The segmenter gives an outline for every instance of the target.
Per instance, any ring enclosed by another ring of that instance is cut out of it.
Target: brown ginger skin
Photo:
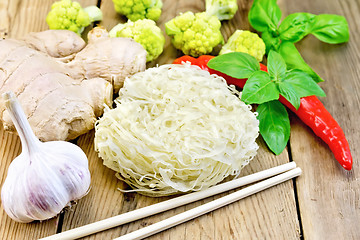
[[[87,132],[93,128],[97,118],[101,116],[106,105],[111,106],[113,90],[113,86],[121,86],[125,75],[144,70],[146,65],[146,52],[140,45],[130,39],[110,38],[105,36],[99,37],[100,42],[93,47],[91,41],[86,47],[84,41],[77,35],[65,30],[50,30],[42,32],[28,34],[30,35],[22,40],[8,39],[0,41],[0,94],[12,90],[17,96],[36,136],[42,141],[61,140],[71,140]],[[0,101],[0,118],[3,123],[5,130],[14,131],[14,126],[5,108],[4,103]]]
[[[96,77],[100,77],[105,79],[113,84],[114,92],[117,93],[122,86],[126,77],[145,70],[146,66],[146,55],[147,53],[140,44],[129,38],[110,38],[108,32],[103,28],[97,27],[90,31],[88,38],[89,44],[81,51],[75,55],[75,58],[67,65],[73,70],[70,74],[75,78],[84,78],[88,79]]]
[[[76,54],[84,48],[86,44],[84,40],[75,33],[71,31],[47,30],[49,31],[36,32],[32,32],[27,35],[23,40],[26,44],[28,46],[34,49],[44,53],[52,57],[56,58],[65,62],[70,60],[74,58]]]

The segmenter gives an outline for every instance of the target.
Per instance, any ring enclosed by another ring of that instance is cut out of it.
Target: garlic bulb
[[[9,167],[7,176],[1,190],[1,198],[4,209],[9,216],[16,221],[25,223],[35,220],[43,220],[51,218],[57,215],[70,201],[79,199],[87,194],[90,184],[90,173],[88,167],[88,161],[84,152],[76,145],[65,141],[41,142],[37,139],[31,128],[21,107],[14,94],[10,92],[3,95],[7,109],[10,114],[21,140],[22,146],[22,153],[16,158],[12,162]]]

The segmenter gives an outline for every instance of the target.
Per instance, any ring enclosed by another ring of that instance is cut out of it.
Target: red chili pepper
[[[280,96],[279,101],[293,112],[308,126],[313,130],[315,134],[321,138],[329,147],[333,153],[336,159],[341,165],[341,166],[347,170],[351,170],[352,168],[353,161],[348,142],[343,131],[339,125],[316,96],[310,96],[301,98],[301,103],[299,109],[296,110],[295,107],[282,96]],[[228,84],[231,84],[243,88],[247,79],[237,79],[207,67],[207,63],[215,56],[203,55],[198,58],[194,58],[189,56],[184,56],[177,59],[172,63],[177,64],[188,61],[193,65],[196,65],[203,69],[208,71],[212,74],[216,74],[225,78]],[[267,71],[267,67],[260,63],[260,70]]]
[[[352,168],[353,161],[348,142],[343,131],[337,122],[326,109],[319,99],[315,96],[304,97],[300,99],[301,103],[299,109],[297,110],[293,107],[291,103],[287,101],[284,97],[280,96],[279,101],[286,106],[292,111],[308,126],[313,130],[315,134],[321,138],[329,147],[333,153],[337,161],[347,170],[351,170]]]

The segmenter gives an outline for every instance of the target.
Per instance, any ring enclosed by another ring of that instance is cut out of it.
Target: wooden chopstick
[[[296,168],[289,171],[260,182],[253,185],[237,191],[233,193],[205,204],[169,218],[164,220],[127,234],[113,240],[135,240],[142,239],[187,221],[200,216],[204,214],[217,209],[241,199],[258,192],[283,182],[288,180],[301,174],[301,168]]]
[[[190,203],[215,195],[227,191],[265,179],[296,168],[295,162],[291,162],[246,176],[226,182],[198,192],[191,193],[165,201],[142,208],[106,219],[63,232],[40,239],[41,240],[46,240],[75,239],[79,238],[102,231],[127,223],[143,218],[178,207]],[[154,226],[152,225],[148,227]]]

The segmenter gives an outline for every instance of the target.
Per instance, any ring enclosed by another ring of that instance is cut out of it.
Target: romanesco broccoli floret
[[[214,47],[218,45],[223,43],[223,37],[220,30],[221,24],[218,18],[214,16],[210,16],[204,12],[197,13],[195,14],[189,11],[179,15],[166,23],[165,26],[166,34],[172,38],[172,42],[175,48],[182,50],[184,54],[189,55],[196,57],[206,54],[211,53]]]
[[[125,15],[129,20],[134,21],[141,19],[150,19],[156,21],[158,20],[161,14],[161,10],[162,6],[163,5],[162,0],[113,0],[115,11],[120,14]]]
[[[265,45],[262,39],[255,33],[249,32],[251,31],[236,30],[230,37],[227,42],[222,48],[219,54],[223,54],[231,52],[243,52],[253,56],[254,57],[260,62],[262,60],[265,53]]]
[[[73,2],[70,0],[62,0],[56,2],[52,4],[51,9],[46,18],[46,21],[50,29],[61,29],[70,30],[78,34],[82,33],[85,27],[89,26],[92,22],[97,21],[102,21],[102,13],[100,9],[95,6],[91,6],[84,8],[77,2]]]
[[[156,24],[153,20],[147,19],[141,19],[134,22],[130,20],[124,24],[119,24],[114,27],[109,33],[110,37],[120,37],[131,38],[135,40],[136,42],[140,43],[147,52],[147,60],[148,62],[156,59],[163,51],[164,46],[165,42],[165,38],[160,28]]]
[[[205,3],[206,7],[206,11],[209,15],[213,15],[218,17],[219,20],[228,20],[233,18],[235,14],[238,9],[237,0],[206,0]]]

